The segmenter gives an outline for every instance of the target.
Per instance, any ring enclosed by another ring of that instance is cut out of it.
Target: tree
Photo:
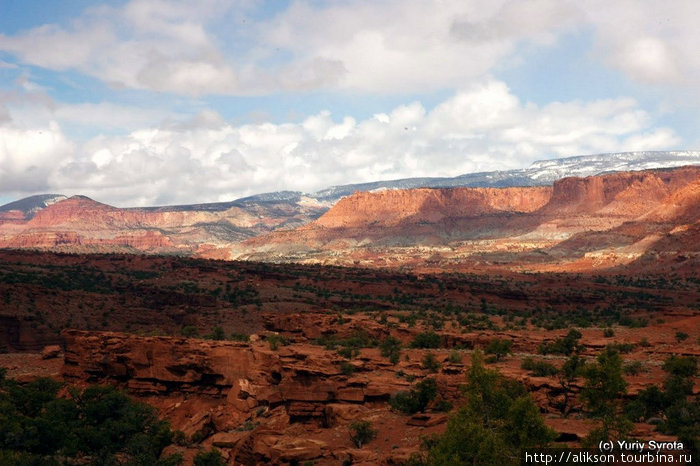
[[[350,424],[350,439],[357,448],[363,448],[361,447],[377,437],[377,430],[372,428],[371,422],[362,420],[364,421],[356,421]]]
[[[437,385],[434,379],[430,378],[425,378],[408,392],[399,392],[391,398],[389,403],[393,409],[406,413],[411,414],[418,412],[423,412],[431,401],[437,396]]]
[[[565,337],[555,339],[552,343],[540,345],[539,349],[538,349],[541,354],[557,354],[570,355],[574,353],[578,353],[582,350],[582,346],[577,341],[583,336],[577,329],[571,329]]]
[[[401,351],[401,341],[396,338],[391,336],[387,336],[379,345],[381,355],[388,358],[392,364],[397,364],[399,360]]]
[[[619,413],[620,400],[625,393],[627,385],[622,375],[622,362],[619,352],[607,347],[606,350],[599,354],[595,363],[587,366],[583,373],[586,380],[585,385],[581,392],[581,397],[591,417],[601,420],[601,427],[592,431],[587,439],[589,444],[597,445],[598,441],[623,438],[632,427],[628,419]]]
[[[93,386],[85,389],[69,388],[70,398],[58,398],[57,393],[63,384],[49,379],[38,379],[26,385],[22,385],[0,378],[0,464],[52,464],[81,462],[80,458],[91,457],[94,464],[116,464],[117,459],[136,465],[157,465],[161,466],[178,464],[179,458],[172,456],[158,461],[162,449],[172,442],[172,433],[167,422],[158,419],[152,407],[134,401],[113,387]]]
[[[570,410],[570,399],[574,383],[582,374],[585,369],[585,361],[579,355],[575,354],[568,358],[559,372],[558,381],[562,389],[563,395],[563,400],[560,405],[560,411],[564,417],[568,417]]]
[[[513,342],[510,340],[497,338],[490,341],[486,348],[486,354],[490,354],[494,355],[497,361],[511,353],[512,355],[512,350],[511,350]]]
[[[441,347],[441,339],[439,335],[433,332],[424,332],[416,335],[410,346],[413,348],[422,348],[433,349]]]
[[[224,330],[221,326],[217,325],[218,326],[215,326],[211,334],[207,336],[207,338],[220,341],[226,339],[226,335]]]
[[[415,458],[414,464],[443,465],[467,464],[472,465],[518,465],[521,448],[544,447],[555,438],[555,433],[545,426],[539,410],[520,383],[505,378],[495,371],[485,368],[482,355],[477,351],[472,358],[472,365],[467,374],[467,383],[464,393],[467,399],[467,403],[449,418],[445,433],[428,441],[426,445],[427,451],[419,458]]]
[[[698,373],[698,363],[696,357],[686,357],[670,356],[661,368],[668,374],[664,384],[664,406],[665,422],[659,427],[663,432],[676,435],[688,450],[697,458],[700,452],[700,396],[693,394],[693,388],[694,380]]]
[[[421,362],[422,367],[432,373],[436,372],[440,369],[441,365],[437,360],[433,353],[426,353]]]
[[[209,450],[200,452],[194,457],[193,462],[193,466],[225,466],[225,463],[220,451],[214,447]]]

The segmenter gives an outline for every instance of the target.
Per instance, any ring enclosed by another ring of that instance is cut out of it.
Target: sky
[[[189,0],[61,0],[3,0],[0,21],[0,204],[36,193],[82,194],[119,207],[227,201],[254,194],[282,190],[313,191],[334,185],[420,176],[454,176],[471,172],[526,167],[536,160],[620,151],[700,149],[700,11],[695,0],[358,0]]]

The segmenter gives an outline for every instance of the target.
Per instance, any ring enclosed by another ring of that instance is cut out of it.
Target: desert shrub
[[[622,354],[626,354],[629,353],[634,350],[635,346],[635,344],[631,343],[613,343],[615,344],[610,344],[605,347],[608,349],[614,352],[618,352]]]
[[[513,342],[510,340],[497,338],[490,341],[485,350],[486,354],[493,355],[497,361],[503,357],[513,352],[511,350]]]
[[[434,332],[429,331],[429,332],[420,333],[416,335],[410,345],[412,349],[413,348],[422,348],[433,349],[441,347],[441,339],[439,335]]]
[[[626,375],[636,375],[640,373],[642,371],[643,367],[642,363],[639,361],[634,361],[624,365],[623,370]]]
[[[456,364],[462,363],[462,355],[459,351],[454,350],[452,351],[451,351],[448,357],[448,361],[451,363]]]
[[[423,412],[431,401],[437,396],[437,385],[434,379],[430,378],[426,378],[420,382],[408,392],[400,392],[393,396],[390,401],[391,408],[404,413],[413,414],[417,412]]]
[[[226,339],[226,335],[223,328],[221,326],[217,325],[218,326],[215,326],[210,334],[206,335],[207,340],[208,339],[220,341]]]
[[[269,347],[272,351],[276,351],[279,349],[279,345],[289,345],[288,341],[283,336],[276,334],[270,334],[265,338],[268,342]]]
[[[444,434],[428,440],[423,447],[427,450],[422,455],[413,457],[410,464],[421,465],[451,466],[456,464],[499,465],[518,465],[521,449],[547,446],[555,437],[555,433],[545,426],[539,410],[520,383],[506,379],[497,372],[484,368],[482,354],[475,353],[467,377],[467,385],[464,391],[467,399],[466,404],[450,417]]]
[[[339,349],[338,348],[337,352],[339,355],[348,359],[352,359],[360,354],[360,350],[358,348],[350,347],[343,347]]]
[[[225,466],[225,462],[219,450],[213,447],[209,450],[200,452],[194,457],[193,462],[193,466]]]
[[[532,358],[529,357],[524,359],[521,365],[521,368],[530,371],[531,375],[542,377],[556,375],[559,371],[555,366],[549,363],[542,361],[536,361]]]
[[[350,363],[346,361],[342,361],[344,362],[341,362],[340,367],[341,371],[343,374],[348,376],[353,374],[356,370],[355,366]]]
[[[388,358],[392,364],[397,364],[399,360],[400,356],[401,348],[401,341],[391,336],[387,336],[379,345],[381,355]]]
[[[15,458],[18,462],[0,460],[0,464],[72,464],[80,458],[90,456],[95,464],[116,464],[118,458],[129,460],[133,464],[173,465],[179,463],[176,456],[158,459],[163,448],[172,442],[173,434],[167,422],[157,419],[154,409],[142,403],[135,402],[113,387],[93,386],[82,390],[71,388],[69,398],[58,398],[57,394],[62,384],[50,379],[38,379],[26,385],[21,385],[0,376],[0,457]]]
[[[189,326],[183,326],[180,331],[180,334],[185,337],[190,338],[196,337],[199,335],[198,331],[196,327],[191,325],[187,325]]]
[[[612,328],[607,328],[603,330],[603,335],[604,337],[609,338],[614,336],[614,332]]]
[[[422,367],[432,373],[437,372],[441,368],[441,364],[437,360],[433,353],[427,353],[423,358],[421,363]]]
[[[372,428],[370,421],[355,421],[350,424],[350,439],[357,448],[362,448],[362,446],[368,443],[377,437],[377,430]]]
[[[556,339],[552,342],[547,344],[541,344],[537,351],[541,354],[556,354],[569,355],[580,352],[582,350],[582,346],[578,342],[582,335],[578,330],[571,329],[565,337]]]
[[[249,342],[250,340],[250,335],[242,333],[235,333],[235,332],[231,334],[230,339],[230,340],[244,342]]]

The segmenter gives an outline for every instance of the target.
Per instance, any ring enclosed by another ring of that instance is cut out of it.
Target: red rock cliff
[[[460,218],[502,213],[531,212],[538,210],[548,202],[552,191],[551,187],[529,187],[525,188],[452,188],[440,189],[422,188],[406,190],[388,190],[374,193],[364,192],[357,192],[351,196],[342,199],[330,210],[309,227],[324,227],[328,228],[374,226],[393,226],[404,222],[408,223],[437,222],[445,218]]]
[[[605,214],[628,216],[632,217],[646,213],[664,199],[700,177],[700,167],[685,167],[680,169],[636,172],[627,172],[582,178],[574,177],[561,179],[554,183],[552,196],[544,211],[553,214],[588,213],[599,212]]]

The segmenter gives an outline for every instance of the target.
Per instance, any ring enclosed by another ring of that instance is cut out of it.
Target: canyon
[[[176,440],[162,454],[181,453],[189,465],[197,454],[213,447],[221,451],[226,464],[342,464],[403,464],[421,450],[421,438],[444,432],[450,415],[466,401],[462,390],[476,350],[487,351],[492,340],[510,340],[511,351],[487,366],[525,386],[559,442],[577,447],[597,424],[586,415],[579,395],[586,383],[581,376],[563,393],[557,373],[537,374],[526,368],[528,358],[560,369],[567,356],[543,351],[576,327],[581,334],[577,355],[590,362],[610,344],[624,352],[625,364],[639,369],[625,373],[627,401],[650,385],[662,385],[667,357],[700,357],[695,335],[700,332],[700,289],[696,274],[641,273],[635,269],[608,270],[600,274],[524,274],[406,273],[382,269],[223,261],[164,256],[117,254],[72,254],[14,250],[0,252],[0,315],[5,323],[0,334],[0,367],[6,367],[8,377],[26,382],[39,375],[49,375],[77,388],[97,383],[113,385],[151,406],[179,432]],[[435,380],[437,395],[420,412],[404,413],[391,405],[397,394],[415,389],[424,380]],[[634,422],[632,436],[672,441],[678,437],[654,431],[654,425],[645,419]],[[377,434],[365,446],[356,446],[351,439],[353,422],[368,421]],[[391,336],[398,355],[393,361],[381,348]],[[570,416],[561,413],[564,398],[569,396]],[[434,342],[415,344],[427,335],[435,335]],[[694,380],[693,396],[700,394],[700,385]]]
[[[582,396],[588,382],[582,372],[564,384],[562,375],[571,355],[558,350],[575,329],[573,352],[589,365],[607,351],[620,355],[625,389],[615,402],[622,412],[651,387],[666,387],[669,359],[697,361],[700,326],[700,165],[559,178],[542,186],[380,186],[348,193],[345,188],[314,195],[274,194],[226,203],[120,209],[82,196],[41,195],[0,207],[0,369],[20,385],[46,375],[75,388],[107,383],[152,406],[177,434],[161,455],[181,454],[185,464],[215,447],[226,464],[399,465],[427,452],[424,439],[445,434],[450,420],[469,399],[463,388],[480,353],[487,353],[486,367],[523,385],[558,444],[577,448],[599,425]],[[675,442],[685,433],[661,429],[667,414],[631,417],[631,437]],[[421,390],[424,382],[434,383],[435,393],[419,410],[403,410],[396,400]],[[358,444],[353,437],[358,422],[366,423],[374,434]],[[697,404],[700,388],[697,377],[687,380],[687,399]],[[496,356],[492,346],[505,340],[509,350]]]

